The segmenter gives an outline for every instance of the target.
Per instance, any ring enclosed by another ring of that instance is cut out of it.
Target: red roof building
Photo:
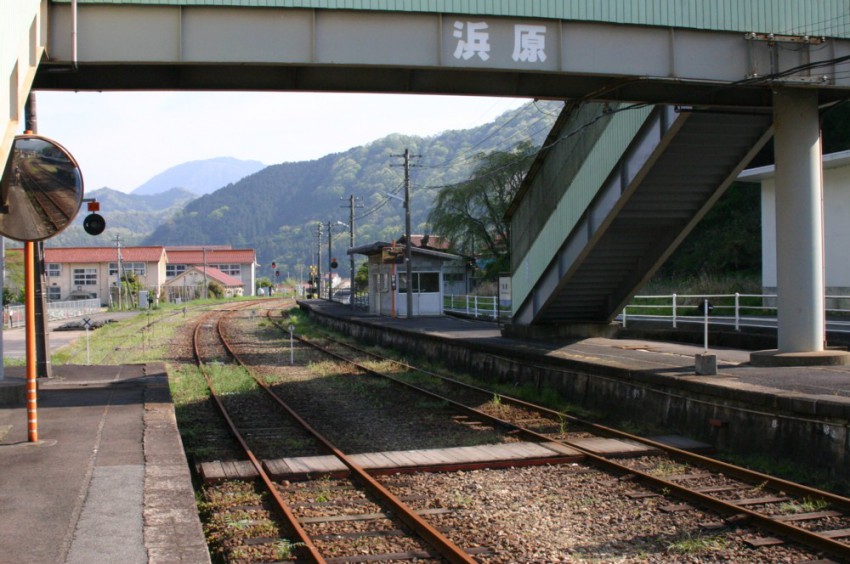
[[[125,247],[116,247],[45,247],[45,271],[47,283],[47,296],[50,301],[85,298],[97,298],[106,306],[112,305],[116,301],[119,278],[119,262],[122,275],[133,273],[155,302],[158,300],[167,281],[194,267],[199,268],[202,275],[206,266],[207,277],[214,279],[227,288],[233,288],[232,294],[254,295],[256,253],[251,249],[233,249],[228,246],[202,246],[167,247],[159,246]],[[8,248],[7,253],[22,253],[21,248]]]

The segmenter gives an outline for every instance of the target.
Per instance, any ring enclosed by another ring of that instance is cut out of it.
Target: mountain
[[[504,114],[492,122],[473,129],[448,131],[427,138],[394,134],[365,145],[310,161],[284,163],[270,166],[237,182],[192,201],[143,241],[150,245],[202,245],[225,244],[256,249],[261,265],[276,261],[280,271],[294,276],[307,265],[315,263],[318,224],[323,223],[322,250],[323,262],[327,260],[327,231],[329,222],[335,235],[332,253],[344,258],[348,242],[348,228],[338,225],[337,221],[349,222],[349,196],[356,197],[355,222],[356,245],[397,238],[403,234],[404,212],[402,205],[385,194],[399,194],[405,182],[401,156],[407,148],[415,157],[411,159],[411,209],[413,232],[428,232],[426,221],[434,197],[441,187],[466,180],[477,164],[476,156],[495,150],[507,151],[528,138],[538,146],[544,140],[562,105],[558,102],[533,102]]]
[[[183,188],[197,195],[207,194],[252,174],[265,167],[262,162],[251,160],[241,160],[229,157],[221,157],[210,159],[187,162],[168,169],[152,178],[130,193],[140,196],[158,194],[173,188]]]
[[[109,245],[116,235],[120,236],[123,245],[139,245],[143,239],[171,216],[176,213],[198,196],[182,188],[176,188],[154,195],[143,196],[128,194],[108,188],[103,188],[85,193],[86,198],[94,198],[100,205],[99,214],[106,219],[107,228],[101,236],[92,236],[86,233],[82,226],[84,219],[89,213],[84,202],[74,222],[62,232],[48,241],[48,246],[100,246]]]

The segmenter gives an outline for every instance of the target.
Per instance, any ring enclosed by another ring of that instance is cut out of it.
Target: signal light
[[[330,265],[332,269],[333,267],[334,269],[338,267],[338,262],[336,258],[332,258]]]
[[[91,235],[99,235],[105,230],[105,219],[100,215],[96,213],[91,213],[84,219],[83,226],[85,231]]]

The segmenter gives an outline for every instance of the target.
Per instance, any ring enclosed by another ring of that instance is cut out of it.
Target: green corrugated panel
[[[850,34],[850,2],[846,0],[494,0],[77,0],[82,4],[116,4],[202,6],[238,6],[391,11],[470,14],[485,16],[523,17],[588,21],[743,32],[749,31],[819,35],[846,37]],[[72,0],[52,0],[67,3]]]
[[[521,265],[515,269],[512,278],[512,303],[521,304],[529,294],[537,281],[581,218],[588,206],[652,111],[653,107],[646,106],[620,112],[614,115],[592,151],[576,174],[564,195],[531,246],[526,256],[528,267]]]

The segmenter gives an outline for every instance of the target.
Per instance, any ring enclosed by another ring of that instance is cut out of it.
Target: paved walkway
[[[38,442],[28,442],[25,407],[0,407],[0,504],[5,516],[0,522],[0,561],[23,563],[134,563],[209,562],[209,556],[197,512],[189,470],[177,428],[164,365],[156,364],[122,366],[54,366],[54,379],[39,381],[38,404]],[[6,367],[7,379],[24,378],[25,367]]]

